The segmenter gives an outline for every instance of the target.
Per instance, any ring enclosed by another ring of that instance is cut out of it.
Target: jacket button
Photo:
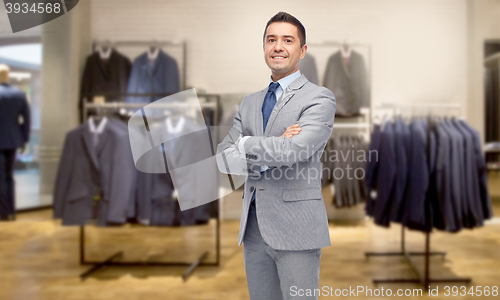
[[[250,187],[250,192],[253,192],[254,191],[254,187],[252,187],[254,186]]]

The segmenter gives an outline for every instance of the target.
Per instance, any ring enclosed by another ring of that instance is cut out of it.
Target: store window
[[[9,79],[9,83],[25,92],[30,106],[31,114],[31,129],[29,142],[25,147],[24,151],[18,151],[16,157],[15,170],[14,172],[16,184],[16,210],[34,208],[39,206],[43,206],[43,202],[40,198],[39,193],[39,150],[40,124],[41,92],[41,78],[40,78],[42,58],[42,46],[40,42],[28,43],[9,43],[4,42],[0,44],[0,63],[5,64],[10,67]]]

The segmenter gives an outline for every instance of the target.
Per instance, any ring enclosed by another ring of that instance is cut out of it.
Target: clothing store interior
[[[498,295],[500,250],[500,0],[471,0],[273,1],[185,1],[83,0],[67,13],[42,25],[13,33],[6,10],[0,8],[0,299],[169,299],[230,300],[250,299],[245,270],[243,246],[238,246],[244,179],[226,174],[191,170],[182,177],[166,170],[178,161],[180,168],[214,157],[218,146],[230,130],[242,99],[269,86],[271,71],[264,60],[263,35],[266,23],[279,10],[292,14],[305,25],[307,51],[298,69],[313,84],[326,87],[336,96],[336,110],[332,132],[322,152],[321,191],[328,219],[331,246],[322,249],[319,286],[333,291],[318,298],[328,299],[348,288],[422,290],[418,298],[431,298],[437,288],[441,297],[448,290],[464,299]],[[178,138],[183,127],[204,133],[193,145],[174,143],[158,146],[159,163],[143,163],[136,155],[150,144],[152,131],[161,132],[162,141]],[[180,199],[181,189],[190,190],[196,204],[186,208]],[[154,101],[156,126],[147,123],[145,112]],[[161,99],[179,93],[190,93],[170,106]],[[132,131],[131,123],[137,115],[148,129]],[[130,139],[135,135],[145,139],[135,147]],[[373,298],[363,293],[356,297]]]

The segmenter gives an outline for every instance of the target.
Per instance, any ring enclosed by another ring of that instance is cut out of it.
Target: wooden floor
[[[99,271],[82,283],[78,276],[90,267],[79,265],[79,229],[74,227],[61,227],[59,221],[51,221],[51,210],[19,214],[17,222],[0,222],[0,300],[77,300],[180,299],[229,300],[249,299],[244,268],[242,248],[237,246],[239,221],[222,222],[221,267],[199,267],[185,283],[181,277],[184,267],[112,267]],[[402,257],[385,257],[365,259],[364,251],[388,251],[400,249],[400,226],[394,225],[387,229],[374,226],[370,220],[354,223],[330,224],[332,246],[323,249],[321,261],[320,287],[326,286],[338,289],[360,286],[371,288],[412,289],[421,287],[413,284],[386,284],[375,287],[372,283],[372,278],[408,276],[415,276]],[[211,254],[209,260],[214,260],[213,236],[215,223],[205,226],[180,229],[127,227],[98,229],[88,226],[86,233],[88,259],[102,260],[120,249],[125,253],[124,261],[142,260],[147,261],[191,261],[209,249]],[[500,286],[500,221],[495,219],[482,228],[453,234],[438,232],[432,234],[432,249],[439,251],[448,251],[445,260],[438,257],[432,259],[432,273],[435,277],[472,276],[474,286]],[[407,250],[424,251],[424,235],[418,232],[407,232]],[[492,178],[492,193],[500,195],[500,176]],[[500,216],[500,201],[494,196],[496,216]],[[445,284],[441,284],[436,299],[447,298],[443,296]],[[361,293],[356,299],[368,299],[381,297],[366,297]],[[410,299],[432,298],[425,296],[404,297]],[[469,295],[461,299],[477,298]],[[415,259],[415,263],[421,265],[422,261]],[[319,297],[326,300],[331,297]]]

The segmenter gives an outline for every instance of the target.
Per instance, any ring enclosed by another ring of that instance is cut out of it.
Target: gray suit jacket
[[[104,130],[100,135],[98,145],[94,147],[92,141],[92,134],[89,129],[87,122],[72,130],[66,135],[64,146],[59,164],[54,192],[54,218],[62,218],[63,225],[85,225],[89,219],[96,219],[99,226],[104,226],[108,223],[125,223],[127,216],[127,211],[135,180],[136,174],[127,133],[123,128],[123,124],[116,120],[110,119]],[[94,206],[94,196],[98,195],[102,191],[102,199]]]
[[[221,172],[240,175],[247,174],[240,228],[239,244],[241,245],[245,232],[250,201],[254,190],[256,194],[256,211],[261,233],[267,244],[277,250],[304,250],[330,246],[328,221],[321,190],[321,156],[332,130],[334,119],[336,102],[333,93],[324,87],[320,87],[308,81],[303,74],[287,87],[273,109],[264,133],[261,107],[268,88],[252,94],[244,98],[234,119],[233,127],[217,149],[217,164]],[[300,124],[301,132],[291,138],[280,137],[288,127],[296,123]],[[235,144],[240,135],[251,136],[245,143],[241,155]],[[260,165],[274,167],[260,174]]]
[[[370,95],[366,68],[363,56],[355,51],[352,51],[348,65],[344,64],[340,51],[331,56],[328,61],[323,81],[323,85],[329,89],[334,93],[337,100],[337,116],[346,116],[357,115],[360,111],[360,107],[370,107]]]

